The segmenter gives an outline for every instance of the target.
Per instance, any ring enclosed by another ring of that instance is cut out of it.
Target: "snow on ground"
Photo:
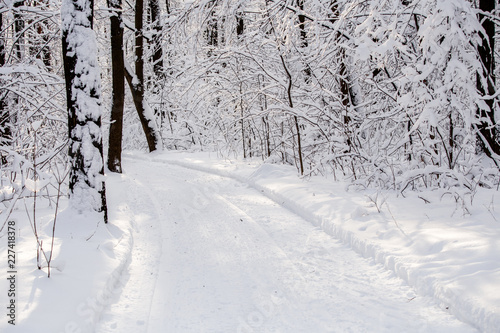
[[[158,253],[157,243],[151,242],[161,231],[162,245],[161,254],[150,268],[136,275],[132,274],[124,281],[123,292],[103,316],[99,332],[364,332],[412,331],[441,332],[451,330],[458,332],[474,331],[438,308],[428,299],[418,297],[399,279],[372,261],[364,259],[305,220],[240,182],[206,173],[154,162],[130,161],[125,166],[125,174],[138,184],[137,197],[143,198],[135,208],[134,215],[143,216],[142,229],[134,238],[136,258],[142,262],[144,253]],[[156,286],[142,285],[143,279],[157,273]],[[162,221],[160,230],[156,230],[156,221]]]
[[[397,192],[367,190],[363,191],[349,190],[348,184],[329,181],[319,177],[307,180],[298,179],[295,168],[268,164],[223,161],[207,154],[170,153],[156,156],[151,159],[230,177],[249,184],[270,198],[304,218],[364,256],[372,258],[397,274],[420,294],[434,297],[442,307],[462,320],[485,332],[500,332],[500,215],[494,210],[500,206],[500,195],[498,191],[476,188],[474,195],[441,190],[422,192],[406,192],[404,198]]]
[[[124,164],[124,175],[108,175],[107,186],[111,225],[96,225],[91,215],[77,217],[66,209],[58,219],[53,276],[49,279],[36,266],[34,239],[23,210],[14,213],[18,229],[17,326],[13,327],[4,320],[0,322],[0,332],[403,332],[474,332],[475,328],[485,332],[499,332],[500,259],[497,254],[500,247],[497,191],[478,190],[471,205],[464,206],[445,192],[407,193],[406,199],[389,192],[344,190],[346,186],[320,177],[301,181],[290,167],[254,163],[225,161],[206,154],[164,152],[159,154],[129,153]],[[45,233],[50,234],[50,208],[38,214]],[[0,235],[0,252],[6,254],[6,239],[3,231]],[[0,281],[0,293],[8,289],[6,278]]]

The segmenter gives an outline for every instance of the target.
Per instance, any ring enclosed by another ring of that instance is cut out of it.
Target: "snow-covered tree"
[[[69,154],[71,166],[69,180],[70,196],[73,207],[80,211],[93,210],[97,212],[103,212],[105,222],[107,222],[107,212],[105,190],[101,122],[102,111],[100,97],[101,91],[99,66],[97,62],[97,49],[96,38],[93,28],[93,0],[64,0],[61,8],[62,26],[62,40],[68,115]]]
[[[1,18],[0,57],[0,136],[1,174],[0,201],[5,207],[1,210],[2,218],[8,216],[19,200],[33,197],[33,191],[48,194],[57,184],[50,181],[55,159],[59,161],[61,169],[65,161],[63,152],[67,142],[67,125],[64,94],[63,93],[64,81],[58,71],[61,65],[59,32],[60,22],[60,9],[57,2],[49,1],[19,1],[5,0],[0,5]],[[44,195],[44,199],[52,200],[50,195]],[[29,184],[37,184],[38,188],[34,188]]]
[[[125,69],[125,76],[129,85],[142,128],[146,137],[148,147],[150,152],[162,149],[162,143],[161,138],[153,111],[145,98],[145,92],[146,88],[144,68],[145,58],[144,51],[145,47],[144,42],[144,17],[145,13],[144,6],[144,0],[136,0],[135,9],[135,53],[135,72],[131,67],[126,64]]]
[[[165,145],[171,149],[214,149],[226,155],[259,156],[270,161],[291,164],[304,174],[334,173],[364,186],[377,186],[404,189],[422,186],[470,186],[478,180],[492,179],[490,169],[484,167],[487,156],[477,150],[481,137],[495,138],[496,122],[492,108],[487,107],[496,97],[494,76],[484,72],[481,50],[494,44],[485,25],[492,9],[479,10],[468,0],[435,1],[380,0],[290,0],[284,1],[262,0],[197,0],[190,2],[168,1],[163,15],[157,19],[159,7],[152,7],[150,24],[125,33],[126,57],[135,68],[128,67],[129,82],[140,82],[134,72],[144,70],[144,101],[148,101],[156,118],[151,124],[159,124]],[[126,132],[125,146],[137,146],[137,131],[141,129],[136,117],[126,113],[124,122],[135,130]],[[139,37],[143,36],[149,42],[140,57]],[[123,11],[130,21],[138,13]],[[156,23],[165,22],[161,31]]]
[[[495,16],[496,5],[497,1],[483,0],[479,0],[479,12],[478,17],[483,29],[481,36],[481,42],[478,46],[478,51],[482,66],[477,75],[477,88],[479,92],[484,99],[485,103],[478,107],[478,111],[479,123],[477,124],[479,137],[483,151],[490,157],[500,166],[500,140],[498,133],[495,114],[498,113],[498,98],[496,95],[495,62],[495,25],[494,20],[491,16]]]

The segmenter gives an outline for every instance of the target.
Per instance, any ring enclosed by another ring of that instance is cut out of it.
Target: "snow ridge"
[[[471,292],[466,292],[467,283],[461,284],[446,275],[436,277],[436,272],[428,268],[440,264],[429,259],[425,259],[420,262],[409,256],[405,256],[404,250],[399,251],[372,237],[368,237],[345,223],[345,219],[362,217],[366,212],[362,211],[350,214],[344,214],[342,207],[337,208],[334,204],[323,202],[323,206],[318,206],[318,199],[308,201],[303,198],[314,196],[321,198],[327,195],[307,186],[296,176],[290,177],[296,171],[286,172],[281,171],[286,167],[265,164],[257,168],[248,166],[241,168],[232,163],[206,158],[199,158],[186,154],[183,158],[179,158],[179,154],[172,155],[165,154],[149,157],[151,161],[172,164],[225,177],[231,178],[249,185],[262,193],[272,200],[319,227],[325,232],[341,241],[363,256],[372,258],[405,281],[421,295],[430,296],[437,300],[441,307],[445,309],[461,320],[472,325],[484,332],[500,332],[500,314],[498,310],[498,303],[493,302],[493,307],[482,301],[479,295],[476,300]],[[391,238],[399,238],[401,247],[408,247],[417,248],[421,246],[418,242],[408,240],[405,231],[399,227],[391,232],[400,234]],[[293,192],[282,185],[293,183]],[[440,246],[447,246],[438,242],[432,246],[436,247],[438,252]],[[493,270],[493,274],[498,277],[498,270]]]
[[[113,269],[103,287],[97,294],[96,298],[98,301],[99,306],[94,309],[94,318],[90,321],[92,324],[88,331],[91,332],[96,332],[96,326],[100,319],[103,312],[119,289],[121,280],[124,272],[130,264],[132,251],[134,242],[131,227],[129,227],[125,232],[123,236],[114,247],[113,252],[119,254],[119,259],[116,267]]]

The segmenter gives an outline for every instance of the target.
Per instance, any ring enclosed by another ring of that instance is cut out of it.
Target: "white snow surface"
[[[478,189],[473,197],[463,194],[466,204],[445,191],[406,192],[406,199],[396,192],[346,189],[348,185],[320,177],[301,180],[293,167],[243,161],[231,162],[206,153],[163,152],[155,154],[133,153],[125,154],[123,175],[109,174],[106,181],[110,221],[109,225],[99,224],[93,214],[81,215],[65,207],[58,217],[52,277],[47,279],[45,269],[36,269],[36,243],[23,209],[12,214],[17,226],[16,326],[9,325],[5,316],[0,323],[0,332],[362,332],[500,332],[500,238],[499,191]],[[50,210],[41,207],[38,217],[43,236],[51,233]],[[1,278],[0,285],[2,305],[8,290],[7,279]],[[0,235],[0,253],[7,253],[5,229]],[[0,265],[5,275],[7,255]]]

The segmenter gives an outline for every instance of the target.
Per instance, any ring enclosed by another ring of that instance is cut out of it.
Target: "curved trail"
[[[130,210],[134,213],[134,247],[129,267],[115,300],[103,315],[97,332],[392,332],[475,332],[472,328],[460,322],[433,303],[432,299],[417,297],[413,291],[381,266],[363,258],[306,221],[267,198],[257,191],[233,180],[172,165],[126,159],[124,180],[127,184]]]

